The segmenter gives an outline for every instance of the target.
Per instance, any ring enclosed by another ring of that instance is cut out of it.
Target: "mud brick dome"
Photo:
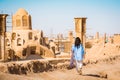
[[[27,11],[22,8],[21,8],[15,13],[17,14],[14,14],[12,18],[14,19],[12,19],[13,21],[12,20],[13,25],[13,30],[31,30],[32,29],[31,22],[31,17],[28,13]]]

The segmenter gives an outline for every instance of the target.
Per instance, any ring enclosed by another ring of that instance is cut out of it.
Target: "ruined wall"
[[[25,49],[27,48],[28,51],[25,51],[26,52],[28,53],[26,54],[30,54],[35,53],[40,54],[41,50],[40,50],[39,46],[44,44],[45,41],[44,40],[43,34],[42,36],[40,31],[32,30],[14,30],[14,32],[8,33],[7,32],[6,43],[6,49],[9,50],[11,49],[14,50],[14,54],[22,58],[24,53],[23,53]],[[33,50],[32,46],[36,46],[35,47]],[[30,48],[28,49],[28,46],[32,48]],[[7,52],[9,52],[8,50]]]
[[[66,43],[62,43],[65,45],[64,50],[64,52],[69,53],[70,53],[72,45],[71,46],[71,42],[64,42]]]
[[[48,59],[41,60],[43,59],[39,60],[32,60],[26,61],[14,62],[4,63],[0,63],[1,67],[0,65],[0,71],[5,73],[16,74],[23,75],[24,74],[25,75],[33,73],[40,73],[46,71],[47,72],[48,71],[52,71],[58,69],[56,70],[61,69],[67,69],[69,66],[69,60],[71,59],[65,59],[61,58],[63,59],[50,59],[46,60]]]

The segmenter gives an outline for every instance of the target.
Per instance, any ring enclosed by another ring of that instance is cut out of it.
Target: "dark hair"
[[[79,48],[79,46],[81,43],[81,41],[79,37],[76,37],[75,42],[75,47]]]

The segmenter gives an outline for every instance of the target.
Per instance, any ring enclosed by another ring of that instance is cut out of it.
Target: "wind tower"
[[[6,25],[6,17],[9,15],[7,14],[0,14],[0,59],[3,60],[5,59],[5,39]]]
[[[75,22],[75,27],[76,37],[79,37],[80,38],[82,43],[84,47],[85,50],[85,46],[86,36],[86,19],[88,18],[84,17],[76,17],[78,18],[74,18]]]

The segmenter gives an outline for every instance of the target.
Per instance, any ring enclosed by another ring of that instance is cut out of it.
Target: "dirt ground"
[[[52,71],[36,73],[30,73],[26,75],[21,75],[11,74],[0,72],[0,80],[120,80],[120,57],[118,57],[113,60],[99,61],[101,62],[95,63],[87,64],[83,66],[83,73],[84,74],[80,75],[77,73],[75,68],[71,69],[59,69]]]

